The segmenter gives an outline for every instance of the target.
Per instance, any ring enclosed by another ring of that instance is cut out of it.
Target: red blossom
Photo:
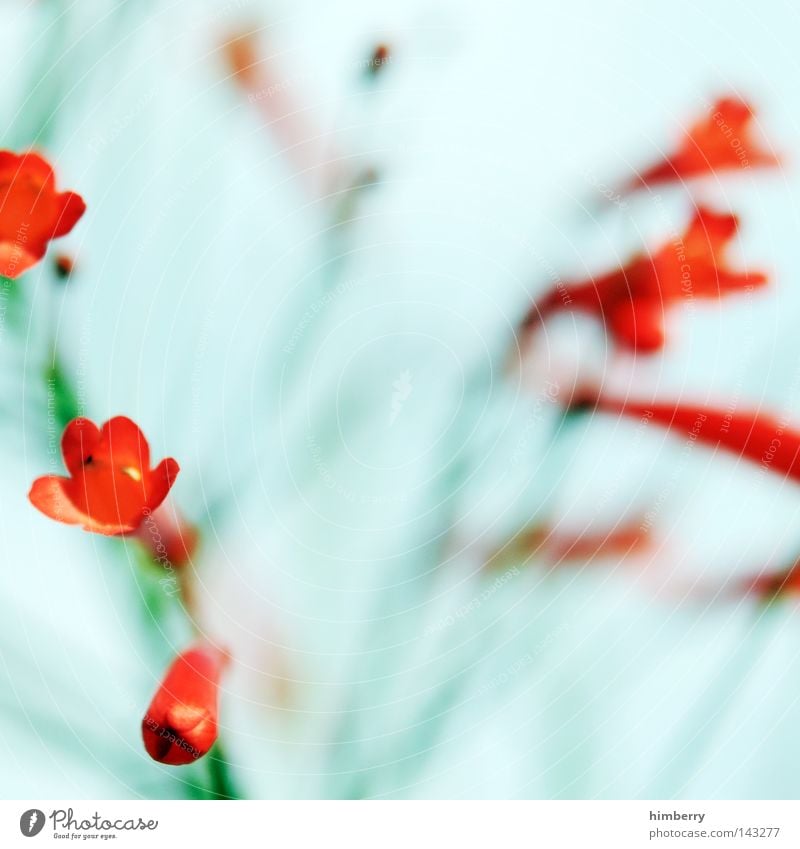
[[[636,255],[623,267],[590,280],[561,284],[532,309],[525,322],[524,329],[530,329],[555,311],[576,310],[597,316],[620,345],[636,351],[652,352],[662,348],[665,340],[664,315],[666,309],[683,299],[697,298],[712,299],[766,284],[767,275],[733,270],[727,266],[724,250],[737,231],[739,221],[735,215],[718,213],[699,206],[682,236],[666,242],[653,252]]]
[[[207,753],[217,739],[218,719],[218,689],[220,677],[229,657],[226,653],[206,643],[200,643],[181,653],[171,664],[142,721],[142,732],[145,748],[154,760],[171,765],[184,765],[193,762]]]
[[[728,411],[705,405],[662,403],[651,404],[601,397],[593,402],[597,411],[611,413],[663,426],[685,439],[721,449],[759,465],[762,469],[788,477],[800,484],[800,431],[790,428],[786,422],[771,415],[755,411]]]
[[[109,420],[100,428],[86,418],[76,418],[68,424],[62,437],[62,453],[70,478],[51,475],[37,478],[28,494],[32,504],[50,518],[69,524],[81,525],[85,530],[108,535],[119,535],[135,531],[147,515],[162,503],[174,482],[179,470],[177,462],[171,458],[164,459],[156,468],[151,469],[149,445],[138,426],[126,417],[119,416]]]
[[[82,198],[74,192],[57,193],[53,168],[37,153],[16,154],[9,151],[0,151],[0,276],[15,279],[44,257],[49,241],[69,233],[83,214],[86,207]]]
[[[757,140],[753,138],[752,125],[754,114],[752,107],[742,99],[735,97],[725,97],[715,102],[707,115],[690,127],[681,140],[675,152],[637,176],[629,188],[634,188],[638,185],[653,185],[678,180],[684,180],[726,170],[746,168],[752,166],[775,166],[781,163],[776,154],[761,149]]]

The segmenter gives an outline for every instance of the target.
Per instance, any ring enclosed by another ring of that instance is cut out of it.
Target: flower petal
[[[84,213],[86,209],[86,205],[82,197],[76,193],[72,192],[66,192],[59,195],[57,199],[59,208],[58,216],[52,231],[51,232],[51,238],[55,238],[63,236],[69,233]]]
[[[147,506],[151,511],[156,509],[163,502],[173,485],[180,470],[179,464],[172,458],[165,458],[148,476]]]
[[[33,151],[29,151],[19,156],[18,173],[24,172],[26,176],[34,180],[43,188],[50,189],[54,186],[55,180],[54,173],[51,165],[39,154]]]
[[[633,301],[620,301],[609,313],[609,327],[613,335],[618,341],[631,349],[646,352],[655,352],[663,346],[665,337],[663,322],[664,318],[663,307],[659,300],[637,299]]]
[[[0,275],[11,279],[15,279],[40,261],[44,254],[44,249],[38,245],[28,244],[24,246],[14,241],[0,241]]]
[[[107,421],[102,427],[102,439],[98,451],[115,466],[128,466],[138,470],[142,478],[149,469],[150,463],[150,454],[149,445],[142,431],[131,419],[124,416],[117,416]]]
[[[61,445],[65,465],[72,476],[80,473],[86,461],[92,454],[101,438],[101,431],[93,422],[84,418],[77,418],[68,423],[63,434]]]
[[[68,524],[83,524],[87,517],[76,508],[65,491],[65,485],[69,483],[69,479],[53,475],[36,478],[31,488],[28,497],[32,504],[42,513],[56,521]]]
[[[133,532],[137,528],[136,524],[115,522],[111,523],[99,521],[79,509],[68,491],[73,487],[75,482],[71,479],[50,475],[35,480],[28,496],[32,504],[41,512],[56,521],[72,525],[80,525],[84,530],[108,536],[117,536]]]

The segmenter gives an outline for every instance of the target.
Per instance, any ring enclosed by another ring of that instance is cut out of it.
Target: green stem
[[[225,757],[222,745],[218,740],[206,756],[208,765],[210,782],[210,791],[214,799],[232,800],[240,798],[235,788],[230,772],[227,759]]]

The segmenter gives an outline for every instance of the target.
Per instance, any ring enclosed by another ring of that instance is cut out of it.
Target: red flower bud
[[[68,234],[86,210],[85,203],[78,194],[71,192],[58,193],[55,188],[55,181],[52,167],[35,152],[18,155],[8,151],[0,151],[0,276],[15,279],[38,262],[44,256],[49,240]]]
[[[73,258],[66,254],[59,254],[54,259],[54,268],[57,275],[60,279],[65,280],[71,276],[75,268],[75,263]]]
[[[750,105],[737,97],[720,98],[711,108],[710,113],[691,127],[682,139],[675,153],[637,176],[629,188],[634,188],[638,185],[652,185],[671,181],[688,179],[724,170],[739,169],[755,166],[775,166],[781,163],[776,154],[760,149],[756,140],[752,138],[752,124],[754,113]]]
[[[143,719],[142,732],[145,748],[153,760],[172,765],[182,765],[191,763],[208,752],[217,738],[218,710],[218,687],[220,676],[228,660],[226,653],[204,642],[180,654],[170,666]]]
[[[379,43],[374,49],[370,58],[367,64],[367,73],[371,76],[377,76],[388,62],[391,60],[391,52],[389,46],[384,43]]]
[[[100,428],[85,418],[76,418],[66,426],[62,439],[62,451],[65,464],[71,476],[67,478],[51,475],[39,478],[34,483],[28,496],[32,504],[50,518],[69,524],[81,525],[85,530],[108,535],[118,535],[135,531],[149,512],[154,510],[162,503],[173,484],[179,470],[177,462],[171,458],[164,459],[155,469],[151,469],[149,445],[138,426],[128,418],[120,416],[111,419]]]
[[[561,284],[530,312],[522,329],[530,329],[551,313],[564,310],[577,310],[597,315],[619,344],[634,350],[650,352],[660,349],[664,341],[664,311],[683,298],[717,298],[768,282],[765,274],[741,272],[728,268],[722,253],[737,231],[738,218],[730,214],[722,214],[700,207],[682,237],[665,243],[652,253],[634,256],[626,266],[591,280]]]

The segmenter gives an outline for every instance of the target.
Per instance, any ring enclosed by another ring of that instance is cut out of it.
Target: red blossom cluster
[[[652,403],[614,398],[598,393],[593,396],[581,396],[580,406],[585,409],[660,426],[687,442],[697,443],[715,451],[719,450],[744,460],[765,472],[778,474],[800,484],[800,429],[790,426],[787,421],[757,410],[722,409],[716,405],[673,403],[661,401]],[[767,570],[738,584],[740,590],[768,599],[791,592],[800,592],[800,567],[795,563],[786,569]]]
[[[131,537],[143,542],[155,562],[177,569],[188,565],[198,541],[196,529],[165,509],[164,504],[179,471],[178,463],[170,457],[151,467],[149,444],[139,427],[128,417],[116,416],[99,427],[83,416],[67,423],[61,442],[63,460],[69,476],[47,475],[35,480],[28,496],[33,505],[51,519],[102,535]],[[0,276],[16,279],[44,257],[49,241],[70,232],[86,210],[84,201],[76,192],[56,192],[53,168],[38,154],[0,151]],[[206,754],[217,739],[218,682],[229,657],[203,640],[178,656],[167,672],[146,714],[141,728],[146,750],[154,759],[173,766],[189,763]],[[60,254],[54,265],[56,273],[64,278],[74,270],[71,257]]]
[[[127,417],[119,416],[109,420],[100,428],[85,418],[75,419],[67,425],[62,438],[62,453],[69,477],[48,475],[35,480],[28,497],[35,507],[55,521],[81,526],[85,530],[105,535],[131,535],[144,542],[156,561],[172,568],[186,566],[198,541],[194,527],[177,524],[161,508],[180,469],[175,459],[167,458],[151,469],[149,444],[138,426]],[[146,749],[154,759],[170,765],[180,765],[192,762],[209,751],[217,737],[217,697],[219,679],[227,658],[226,654],[204,643],[180,654],[168,671],[143,721],[142,731]]]
[[[739,223],[736,215],[715,212],[699,204],[685,232],[633,257],[618,267],[585,280],[561,282],[530,309],[523,323],[523,334],[531,333],[553,313],[568,311],[578,311],[597,316],[610,336],[622,348],[639,353],[653,353],[662,349],[665,342],[664,319],[666,312],[681,301],[693,298],[716,299],[767,284],[765,273],[740,271],[730,268],[724,252],[737,232]],[[674,153],[637,176],[625,191],[668,182],[684,182],[691,178],[753,166],[775,166],[781,163],[775,154],[761,150],[752,137],[753,110],[739,98],[728,97],[717,101],[706,116],[689,130]]]
[[[765,273],[736,270],[729,265],[724,252],[738,231],[738,217],[697,205],[692,219],[683,233],[631,258],[626,264],[588,280],[560,283],[529,311],[522,329],[531,334],[554,312],[580,311],[597,317],[620,348],[641,354],[658,353],[665,345],[665,313],[685,298],[717,299],[767,284]],[[768,471],[800,483],[800,431],[769,413],[703,405],[663,402],[647,403],[609,398],[598,392],[587,397],[584,393],[573,407],[584,406],[603,413],[652,422],[690,441],[735,455]],[[739,97],[724,97],[711,106],[708,113],[686,130],[673,152],[632,179],[622,192],[671,183],[685,183],[699,177],[728,173],[736,169],[779,166],[781,158],[758,142],[754,129],[754,110]],[[746,580],[740,588],[766,598],[800,589],[800,570],[795,563],[788,568],[767,572]]]

